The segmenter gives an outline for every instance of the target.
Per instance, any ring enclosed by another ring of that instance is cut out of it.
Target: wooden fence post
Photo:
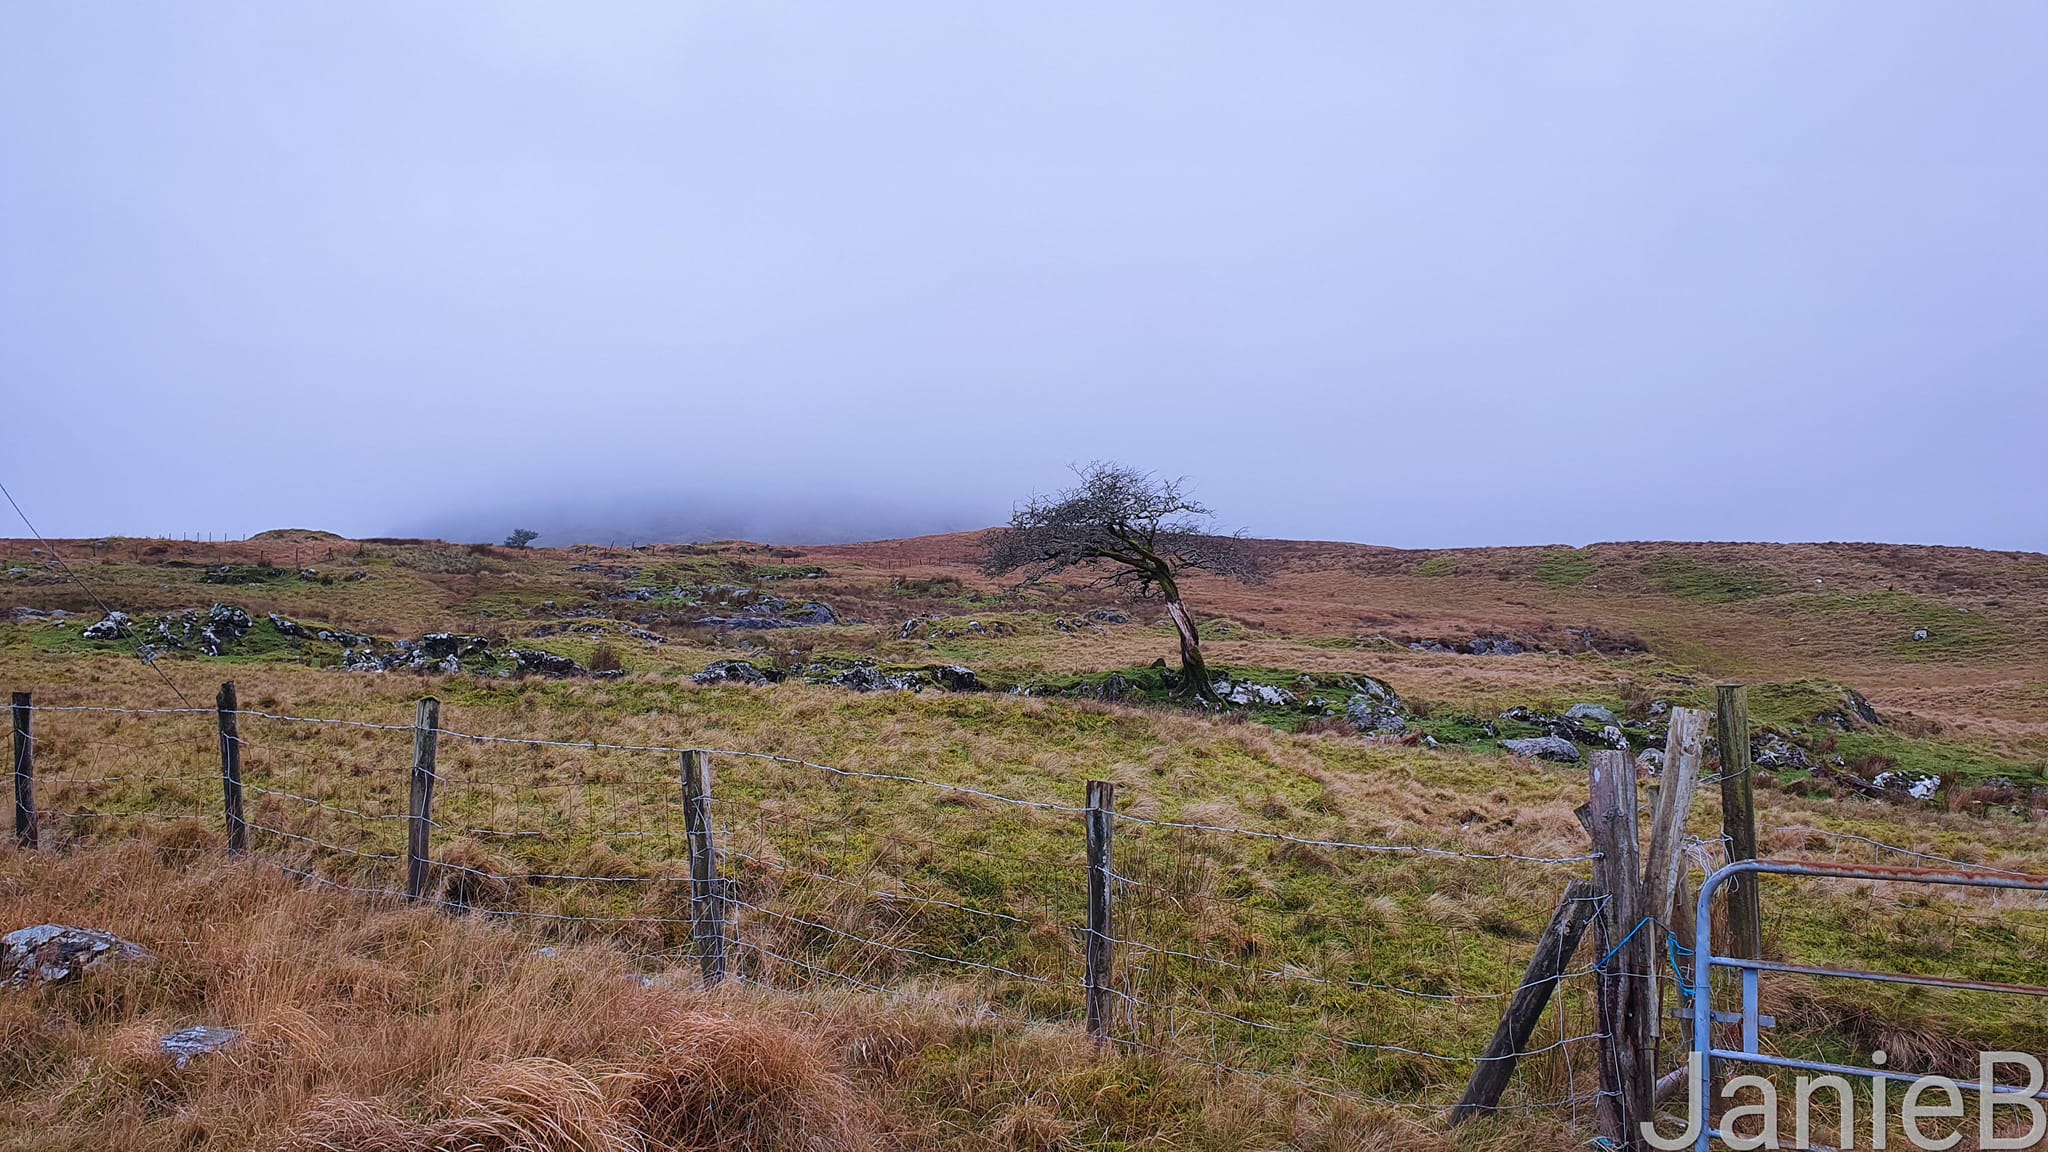
[[[406,889],[409,899],[418,900],[424,898],[431,864],[430,843],[432,795],[436,778],[435,768],[440,704],[436,698],[426,697],[418,702],[415,729],[415,747],[410,782]]]
[[[37,820],[33,782],[34,742],[32,732],[32,694],[24,691],[12,693],[12,721],[15,810],[15,830],[18,843],[24,847],[36,847],[38,843]]]
[[[1115,785],[1111,782],[1096,780],[1087,782],[1085,822],[1086,826],[1088,875],[1087,928],[1085,959],[1086,1022],[1089,1033],[1099,1039],[1105,1034],[1109,993],[1112,977],[1113,943],[1112,875],[1113,871],[1112,841]]]
[[[238,704],[235,684],[231,681],[222,683],[217,698],[217,713],[220,748],[225,822],[230,855],[239,856],[247,851],[247,830],[244,814],[241,763],[241,743],[238,731]]]
[[[1465,1092],[1449,1116],[1449,1126],[1454,1126],[1495,1106],[1546,1007],[1561,976],[1566,969],[1596,911],[1598,888],[1590,882],[1576,879],[1568,884],[1550,921],[1540,937],[1536,951],[1493,1036],[1482,1055]]]
[[[703,981],[707,988],[720,984],[726,975],[725,923],[726,903],[711,812],[712,785],[709,753],[694,750],[681,753],[681,782],[685,807],[686,832],[691,878],[691,903],[693,935],[699,956]]]
[[[1745,685],[1730,683],[1716,687],[1717,736],[1720,754],[1720,782],[1723,805],[1723,828],[1729,861],[1756,859],[1757,839],[1749,722]],[[1726,885],[1731,936],[1730,954],[1740,958],[1762,959],[1760,896],[1756,875],[1734,876]]]
[[[1598,968],[1600,1021],[1607,1038],[1601,1063],[1602,1094],[1597,1112],[1603,1135],[1625,1152],[1640,1150],[1639,1124],[1650,1117],[1654,1077],[1649,1031],[1649,934],[1643,919],[1636,779],[1633,759],[1627,751],[1605,750],[1590,754],[1590,794],[1586,817],[1599,857],[1595,864],[1596,881],[1608,897],[1600,919],[1603,954]]]
[[[1642,914],[1660,921],[1659,933],[1667,932],[1686,915],[1674,907],[1686,863],[1683,847],[1687,820],[1695,795],[1704,739],[1706,715],[1701,710],[1679,707],[1671,711],[1664,766],[1653,819],[1650,846],[1643,868]],[[1662,1036],[1660,999],[1658,993],[1660,976],[1649,983],[1650,1034],[1653,1040]],[[1651,971],[1661,971],[1654,936],[1650,955]]]

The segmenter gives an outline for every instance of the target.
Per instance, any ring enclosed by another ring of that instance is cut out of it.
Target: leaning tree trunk
[[[1199,636],[1194,621],[1177,595],[1177,589],[1171,589],[1165,596],[1165,606],[1179,636],[1182,670],[1182,682],[1179,689],[1179,695],[1214,703],[1220,702],[1211,684],[1199,646]]]

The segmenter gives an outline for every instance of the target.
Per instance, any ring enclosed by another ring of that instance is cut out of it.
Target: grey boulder
[[[1500,745],[1516,756],[1562,763],[1578,763],[1580,755],[1575,745],[1569,740],[1556,736],[1544,736],[1519,739],[1502,740]]]
[[[154,960],[153,954],[141,946],[102,931],[52,924],[43,924],[20,929],[0,937],[0,986],[15,987],[64,981],[111,963]]]

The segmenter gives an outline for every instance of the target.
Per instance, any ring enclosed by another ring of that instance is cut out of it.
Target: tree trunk
[[[1177,590],[1169,586],[1165,600],[1166,609],[1179,635],[1182,671],[1182,681],[1179,691],[1180,695],[1215,703],[1220,702],[1212,686],[1199,647],[1199,636],[1194,621],[1177,595]]]

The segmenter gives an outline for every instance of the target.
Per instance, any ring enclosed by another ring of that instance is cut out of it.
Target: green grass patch
[[[1555,588],[1574,587],[1582,584],[1596,571],[1596,562],[1592,557],[1574,549],[1560,549],[1547,552],[1535,565],[1534,574],[1539,582]]]
[[[1706,564],[1683,554],[1672,554],[1659,557],[1642,565],[1638,571],[1651,578],[1664,592],[1680,599],[1697,603],[1734,603],[1792,591],[1796,586],[1789,580],[1767,569]]]

